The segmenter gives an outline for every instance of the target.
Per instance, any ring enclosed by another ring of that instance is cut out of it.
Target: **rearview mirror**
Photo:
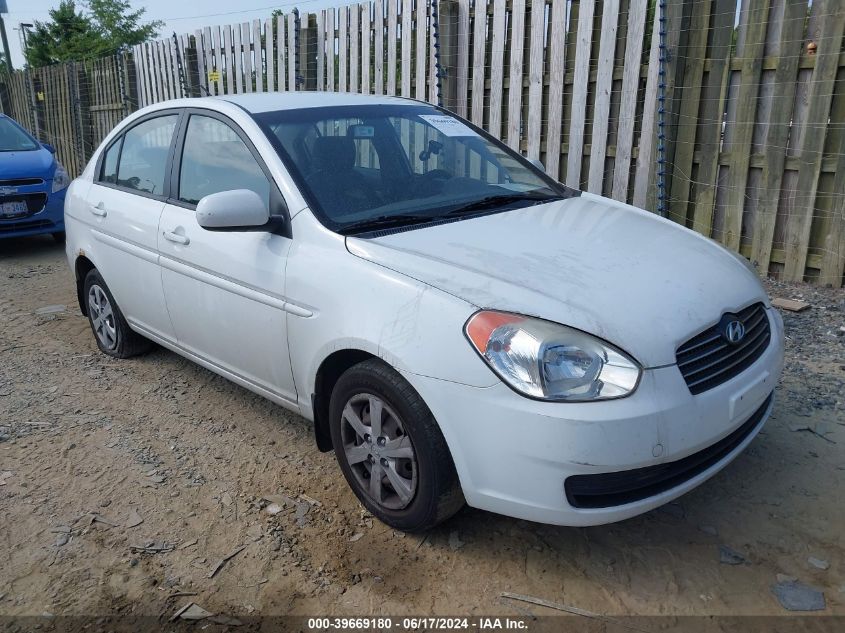
[[[543,163],[543,162],[536,158],[528,158],[529,162],[535,167],[541,171],[545,173],[545,167]]]
[[[52,145],[51,144],[42,142],[41,144],[43,148],[48,150],[51,154],[55,154],[56,152],[56,148]]]
[[[238,189],[211,194],[202,198],[198,203],[196,209],[196,216],[198,224],[205,229],[215,231],[230,231],[269,230],[270,215],[265,203],[257,193],[251,190],[243,189]]]

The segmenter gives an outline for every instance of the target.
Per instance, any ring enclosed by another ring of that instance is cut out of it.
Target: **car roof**
[[[301,92],[286,92],[252,93],[204,98],[210,101],[227,101],[237,105],[254,114],[258,113],[288,109],[300,109],[337,106],[354,105],[399,104],[414,104],[419,102],[399,97],[316,91],[303,91]]]

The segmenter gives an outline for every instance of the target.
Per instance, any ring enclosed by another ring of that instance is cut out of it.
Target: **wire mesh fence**
[[[101,138],[129,111],[167,99],[258,92],[313,90],[398,95],[444,105],[531,158],[541,160],[552,176],[577,188],[657,211],[751,258],[762,273],[841,286],[845,264],[845,17],[840,0],[381,0],[372,1],[311,11],[285,8],[264,19],[207,27],[137,46],[123,55],[16,73],[6,83],[3,108],[56,146],[72,173],[77,173]]]

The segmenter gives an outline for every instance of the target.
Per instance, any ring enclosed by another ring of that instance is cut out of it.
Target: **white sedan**
[[[748,264],[695,232],[628,205],[567,188],[481,130],[440,108],[407,99],[324,93],[289,93],[169,101],[133,113],[107,137],[66,195],[67,254],[76,279],[79,301],[103,353],[122,358],[144,352],[154,341],[313,421],[317,447],[334,452],[350,487],[370,512],[396,529],[425,530],[455,513],[463,504],[516,517],[564,525],[591,525],[620,520],[657,507],[697,486],[726,466],[753,440],[769,414],[783,358],[783,323]]]

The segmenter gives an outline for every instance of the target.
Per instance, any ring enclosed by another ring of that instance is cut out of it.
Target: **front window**
[[[547,177],[502,144],[475,130],[449,114],[431,106],[421,105],[377,105],[330,107],[271,112],[256,115],[256,119],[271,131],[287,164],[318,217],[333,230],[349,234],[506,210],[567,197],[571,191]]]
[[[179,185],[179,200],[193,205],[207,195],[229,190],[248,189],[257,193],[269,210],[270,183],[250,150],[233,129],[218,119],[200,115],[191,115],[188,124],[181,161]]]
[[[39,144],[22,128],[9,118],[4,117],[0,117],[0,152],[32,151],[39,148]]]

